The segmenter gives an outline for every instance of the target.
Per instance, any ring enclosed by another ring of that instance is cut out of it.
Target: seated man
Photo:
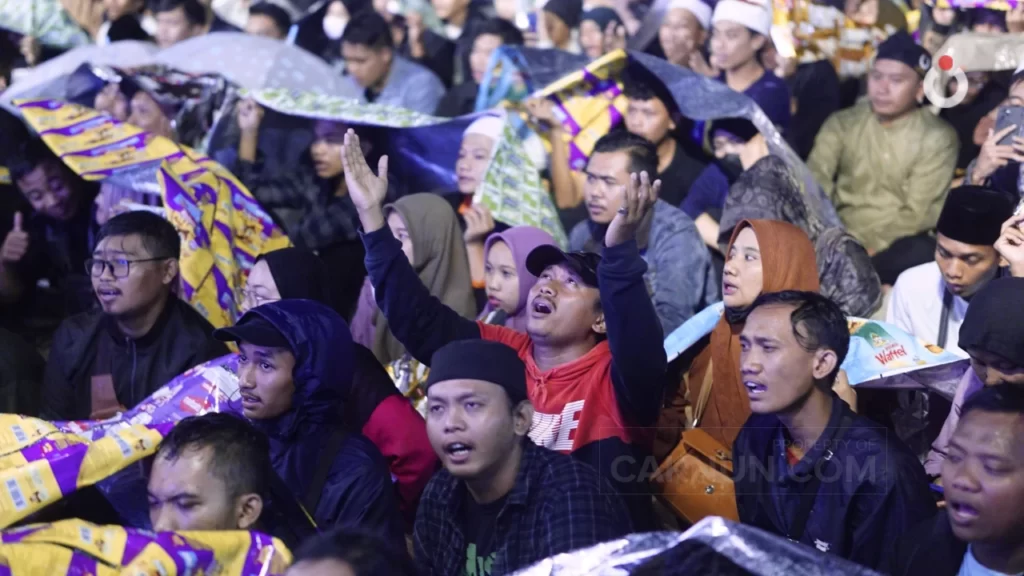
[[[995,576],[1024,573],[1024,510],[1020,506],[1024,493],[1024,388],[1017,386],[1000,386],[979,391],[964,406],[959,423],[949,445],[949,457],[941,468],[947,506],[931,519],[910,530],[897,541],[888,559],[885,573],[895,576],[962,576],[966,575]]]
[[[445,469],[434,476],[424,493],[414,531],[415,557],[425,576],[445,576],[455,574],[508,574],[551,556],[621,537],[631,532],[630,519],[623,502],[592,468],[568,456],[539,447],[526,437],[533,424],[534,408],[527,398],[526,367],[515,350],[496,342],[468,340],[446,344],[433,355],[427,387],[427,434]]]
[[[445,91],[443,84],[434,74],[427,69],[398,55],[394,48],[390,29],[384,18],[374,11],[363,11],[353,16],[346,27],[341,39],[342,54],[345,64],[347,75],[344,80],[349,89],[346,95],[362,102],[376,103],[413,110],[426,114],[433,113]]]
[[[168,221],[150,212],[127,212],[113,217],[100,229],[92,256],[85,264],[101,309],[82,313],[65,320],[55,333],[43,383],[42,418],[50,420],[103,419],[134,406],[169,381],[191,367],[227,353],[227,348],[212,338],[213,328],[195,309],[174,294],[179,278],[180,236]]]
[[[994,246],[999,237],[1002,223],[1011,217],[1017,200],[1010,193],[974,186],[963,186],[951,190],[942,209],[937,226],[935,260],[906,270],[898,278],[891,295],[886,320],[927,342],[963,356],[964,352],[958,345],[958,334],[971,298],[1000,272],[1000,258]]]
[[[947,123],[918,105],[923,93],[923,77],[931,65],[930,55],[905,32],[899,30],[880,45],[868,81],[868,102],[835,113],[825,123],[818,134],[807,164],[818,183],[830,198],[847,229],[868,249],[883,284],[892,285],[901,272],[933,258],[935,241],[929,234],[935,226],[955,168],[958,145],[956,133]]]
[[[846,318],[837,305],[817,293],[786,291],[760,295],[751,307],[741,337],[741,372],[753,412],[734,443],[733,456],[737,508],[742,522],[870,567],[878,567],[884,548],[909,527],[933,514],[935,507],[924,471],[916,457],[883,427],[855,414],[831,389],[848,350],[850,337]]]
[[[148,483],[149,513],[153,531],[210,530],[256,530],[270,489],[272,471],[267,438],[243,419],[231,414],[211,413],[182,419],[164,438],[153,461]]]
[[[82,270],[96,229],[92,209],[96,191],[94,186],[79,179],[38,139],[31,139],[10,164],[11,177],[24,199],[7,198],[11,211],[4,210],[5,219],[0,222],[0,235],[3,239],[0,249],[0,302],[12,306],[4,315],[31,317],[35,322],[44,317],[50,333],[63,318],[89,308],[93,299],[88,278]],[[21,211],[25,200],[32,211]]]
[[[198,0],[156,0],[149,5],[157,23],[156,40],[158,46],[162,49],[207,32],[207,20],[208,16],[207,7]]]
[[[641,226],[637,241],[647,263],[644,279],[658,315],[664,334],[668,334],[706,306],[719,300],[718,279],[713,271],[710,254],[692,220],[682,211],[659,198]],[[606,231],[624,204],[631,175],[657,171],[657,150],[650,141],[628,132],[614,131],[598,140],[584,170],[585,177],[584,193],[589,219],[575,226],[570,234],[570,249],[601,253],[604,249]]]
[[[650,185],[647,174],[633,175],[621,205],[606,231],[603,257],[590,253],[564,253],[552,246],[539,247],[529,254],[526,265],[529,272],[540,278],[529,294],[530,315],[526,333],[466,320],[431,297],[402,252],[402,244],[385,224],[382,205],[387,189],[387,156],[381,159],[376,177],[366,164],[354,131],[346,136],[343,157],[349,192],[359,212],[366,249],[366,264],[380,309],[385,313],[390,330],[415,358],[426,365],[437,350],[451,341],[480,338],[501,342],[515,349],[527,366],[529,397],[538,411],[530,437],[540,445],[573,455],[593,465],[623,492],[635,496],[629,499],[635,525],[642,529],[652,524],[651,499],[645,483],[637,480],[641,465],[650,448],[649,431],[637,429],[652,426],[659,414],[666,378],[666,361],[660,324],[643,280],[646,267],[636,243],[637,230],[653,209],[659,184]]]
[[[404,546],[402,519],[398,509],[397,496],[386,461],[373,443],[361,435],[347,431],[341,418],[344,401],[352,387],[355,360],[351,335],[343,319],[327,306],[308,300],[283,300],[256,307],[245,314],[234,327],[218,329],[216,338],[238,343],[239,383],[243,415],[270,438],[270,456],[275,471],[321,530],[336,527],[359,528],[385,539],[398,550]]]
[[[249,34],[263,36],[274,39],[283,40],[287,37],[292,24],[291,18],[287,11],[272,2],[266,1],[261,1],[250,5],[248,12],[248,18],[244,31]]]

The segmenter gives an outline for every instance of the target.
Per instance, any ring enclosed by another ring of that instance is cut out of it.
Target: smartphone
[[[997,114],[994,132],[999,132],[1010,126],[1015,125],[1016,129],[1005,136],[999,141],[999,145],[1013,145],[1013,137],[1020,137],[1024,136],[1024,106],[1003,106],[998,109]]]

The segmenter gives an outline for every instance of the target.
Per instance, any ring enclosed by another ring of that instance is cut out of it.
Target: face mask
[[[735,154],[729,154],[718,161],[720,167],[732,184],[744,171],[739,155]]]
[[[334,40],[340,39],[347,25],[348,20],[342,17],[334,15],[326,15],[323,20],[323,30],[325,34],[329,39]]]

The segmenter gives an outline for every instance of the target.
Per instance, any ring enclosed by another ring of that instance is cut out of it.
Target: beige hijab
[[[476,316],[476,307],[467,257],[462,233],[455,212],[447,201],[438,195],[429,192],[406,196],[385,207],[385,216],[394,211],[400,215],[405,224],[412,241],[414,261],[411,263],[420,280],[433,296],[463,317],[471,319]],[[401,358],[405,353],[405,348],[392,334],[383,313],[378,310],[374,316],[374,336],[372,350],[378,359],[385,364]]]

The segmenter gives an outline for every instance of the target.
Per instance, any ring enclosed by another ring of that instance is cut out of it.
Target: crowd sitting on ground
[[[841,77],[828,61],[798,62],[776,43],[771,2],[670,0],[661,15],[642,2],[550,0],[529,14],[505,1],[432,0],[427,14],[355,0],[322,2],[303,18],[306,1],[260,0],[228,23],[204,0],[67,0],[70,16],[98,45],[132,38],[167,47],[210,32],[233,31],[293,42],[342,69],[346,97],[451,118],[478,113],[478,94],[500,46],[543,47],[595,60],[623,47],[653,21],[651,54],[750,98],[809,170],[806,180],[749,119],[730,118],[698,123],[680,113],[681,96],[633,69],[623,74],[621,123],[596,140],[582,167],[569,162],[575,143],[553,98],[528,98],[522,106],[551,145],[540,171],[568,240],[566,247],[541,228],[500,222],[475,198],[507,126],[495,116],[473,116],[464,126],[449,189],[398,193],[383,142],[367,128],[319,119],[290,164],[266,161],[282,143],[266,109],[243,98],[230,119],[238,132],[223,162],[288,236],[292,247],[260,254],[237,295],[238,322],[217,329],[180,295],[182,236],[156,209],[115,209],[106,190],[74,173],[41,139],[4,117],[2,163],[11,175],[0,196],[0,376],[3,410],[55,421],[108,419],[129,410],[193,366],[230,355],[237,363],[239,412],[189,416],[170,429],[147,464],[149,525],[154,531],[257,530],[277,536],[296,553],[288,574],[487,576],[512,573],[546,558],[639,532],[685,529],[694,519],[674,508],[657,471],[675,466],[694,429],[731,462],[735,521],[887,574],[971,576],[1024,573],[1024,252],[1024,136],[1000,120],[1002,111],[1024,110],[1024,61],[1013,73],[971,73],[963,102],[936,115],[923,96],[936,38],[959,30],[998,35],[1024,31],[1024,9],[922,7],[921,40],[914,40],[905,20],[878,43],[864,79]],[[850,317],[883,321],[961,359],[965,370],[951,399],[932,391],[862,392],[851,387],[843,366],[851,352]],[[96,92],[95,109],[174,140],[177,124],[156,94],[112,82]],[[664,339],[707,309],[721,309],[708,332],[671,362]],[[918,450],[890,414],[909,403],[927,406],[927,450]],[[32,67],[55,55],[54,48],[25,35],[18,63]],[[414,364],[424,373],[418,406],[396,386],[397,374]],[[863,0],[881,14],[898,8],[889,0]],[[841,225],[818,211],[814,185]],[[75,515],[105,517],[92,506],[74,506]]]

